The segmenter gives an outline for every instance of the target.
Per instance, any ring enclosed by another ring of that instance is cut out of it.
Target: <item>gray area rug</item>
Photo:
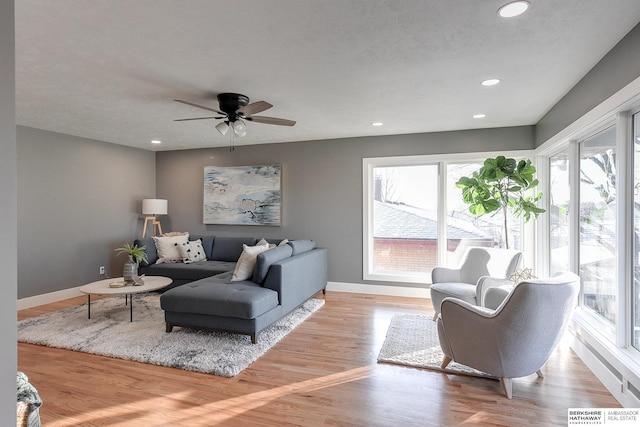
[[[433,321],[431,316],[415,315],[397,315],[392,318],[386,337],[379,354],[378,361],[388,363],[435,370],[448,373],[469,375],[490,378],[494,377],[464,365],[452,361],[445,370],[440,368],[443,358],[443,354],[439,342],[436,322]]]
[[[158,294],[134,295],[133,322],[129,322],[129,307],[125,305],[124,297],[113,297],[91,302],[91,319],[87,319],[87,308],[86,304],[50,313],[18,322],[18,341],[49,346],[106,356],[177,368],[228,377],[237,375],[260,357],[313,313],[324,305],[324,299],[310,299],[287,316],[261,332],[257,344],[251,344],[249,336],[227,333],[176,328],[170,333],[165,333],[164,312],[160,307]]]

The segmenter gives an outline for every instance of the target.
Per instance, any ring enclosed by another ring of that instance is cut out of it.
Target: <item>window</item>
[[[481,162],[475,163],[453,163],[447,164],[447,172],[446,176],[447,184],[447,255],[446,264],[451,267],[457,266],[467,246],[505,247],[505,243],[503,227],[504,218],[501,210],[478,217],[469,212],[469,206],[462,201],[461,190],[454,185],[462,176],[469,176],[483,166]],[[509,247],[521,249],[520,220],[509,214]]]
[[[437,213],[438,209],[438,165],[425,165],[376,167],[373,171],[374,189],[373,214],[374,223],[373,244],[373,272],[388,275],[404,275],[422,277],[429,275],[433,267],[437,265],[438,243],[437,235],[438,231]]]
[[[469,212],[468,207],[462,200],[461,190],[454,185],[461,176],[469,176],[483,165],[480,159],[473,159],[462,162],[453,156],[451,161],[444,161],[441,156],[412,156],[395,158],[364,159],[364,252],[364,279],[414,283],[430,283],[432,268],[439,265],[454,267],[458,265],[461,255],[468,246],[500,246],[503,242],[503,218],[500,212],[477,217]],[[509,234],[512,248],[521,248],[520,220],[509,215]],[[482,153],[482,160],[498,154]]]
[[[569,202],[570,198],[569,175],[569,158],[568,153],[564,152],[550,157],[549,162],[549,244],[548,260],[551,275],[557,272],[570,270],[569,253]]]
[[[580,157],[579,244],[579,261],[583,295],[583,306],[591,310],[613,328],[615,324],[617,308],[616,251],[616,127],[611,127],[579,143]]]
[[[633,87],[627,87],[590,111],[537,149],[538,159],[546,159],[544,173],[539,174],[539,180],[544,184],[545,194],[549,214],[538,229],[537,254],[545,256],[538,258],[536,264],[540,274],[546,276],[566,268],[580,275],[582,285],[578,307],[574,314],[571,332],[578,339],[572,340],[571,347],[621,403],[633,406],[640,398],[640,93],[640,78]]]

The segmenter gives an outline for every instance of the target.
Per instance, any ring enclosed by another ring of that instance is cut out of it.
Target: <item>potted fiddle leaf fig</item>
[[[508,212],[511,211],[515,217],[522,217],[526,223],[533,217],[537,218],[539,214],[546,211],[536,204],[542,196],[541,192],[535,193],[531,192],[539,183],[535,176],[536,168],[532,165],[530,160],[519,160],[498,156],[499,157],[486,159],[482,167],[473,173],[471,177],[462,177],[456,182],[456,186],[462,190],[463,200],[469,207],[469,211],[474,215],[479,216],[500,210],[502,210],[505,245],[509,249],[508,228]]]

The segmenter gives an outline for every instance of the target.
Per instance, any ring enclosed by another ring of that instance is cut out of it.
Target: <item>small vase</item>
[[[123,271],[123,279],[126,284],[129,285],[133,284],[137,275],[137,263],[134,261],[132,256],[129,256],[129,260],[124,264]]]

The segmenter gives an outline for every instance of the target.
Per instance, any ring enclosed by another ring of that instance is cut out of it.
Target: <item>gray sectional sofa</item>
[[[258,254],[252,276],[248,280],[231,281],[232,273],[243,250],[243,245],[254,246],[259,240],[254,238],[203,236],[191,235],[188,240],[201,240],[207,259],[190,263],[156,263],[158,256],[153,238],[138,239],[134,243],[145,248],[149,262],[140,266],[140,274],[165,276],[173,279],[172,286],[161,295],[161,306],[165,313],[166,328],[169,333],[174,326],[219,330],[250,335],[252,343],[256,343],[260,331],[289,313],[317,293],[325,290],[327,282],[327,249],[316,247],[314,240],[294,240]],[[276,245],[280,241],[271,241]]]

